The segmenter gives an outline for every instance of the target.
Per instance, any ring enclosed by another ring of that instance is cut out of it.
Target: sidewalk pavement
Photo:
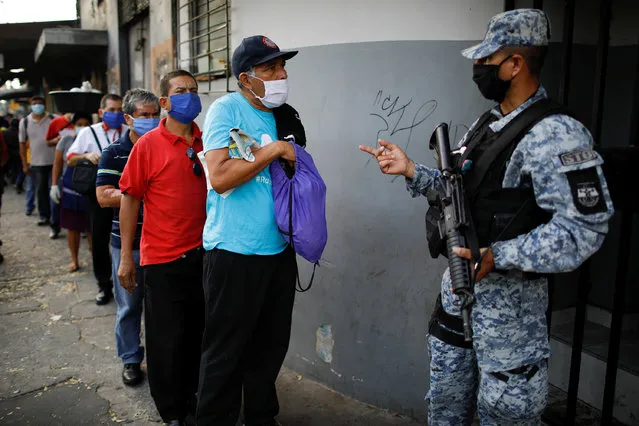
[[[9,187],[4,194],[2,215],[0,219],[0,238],[4,244],[0,250],[6,259],[0,268],[0,425],[98,425],[124,423],[135,425],[159,425],[161,421],[149,393],[147,382],[135,388],[125,387],[120,380],[121,364],[115,353],[114,327],[116,307],[114,302],[101,307],[95,305],[94,299],[97,289],[92,273],[86,238],[81,241],[81,271],[70,274],[65,270],[70,260],[64,231],[58,240],[48,240],[48,228],[36,227],[37,215],[26,217],[24,213],[24,195],[18,195]],[[348,398],[285,368],[278,379],[281,413],[279,419],[284,426],[395,425],[413,426],[421,423]]]

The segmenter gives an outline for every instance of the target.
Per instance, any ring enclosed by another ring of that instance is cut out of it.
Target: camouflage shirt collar
[[[536,93],[527,100],[522,104],[510,113],[505,116],[502,114],[500,109],[498,105],[491,110],[492,114],[499,118],[498,120],[493,122],[489,125],[490,129],[494,132],[499,132],[512,120],[531,105],[537,101],[541,99],[547,98],[547,93],[543,86],[540,85]]]

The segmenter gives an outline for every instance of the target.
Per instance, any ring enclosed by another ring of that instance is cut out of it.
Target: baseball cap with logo
[[[234,51],[231,65],[234,76],[238,78],[240,73],[245,72],[257,65],[262,64],[279,57],[284,57],[284,59],[290,59],[296,55],[299,51],[281,51],[275,43],[267,37],[260,35],[256,35],[250,37],[244,38],[241,43]]]
[[[489,56],[505,46],[548,46],[551,34],[550,29],[550,23],[547,16],[543,11],[536,9],[516,9],[511,11],[506,12],[496,15],[490,20],[487,32],[484,39],[481,43],[466,49],[461,52],[464,57],[475,60],[484,58]]]

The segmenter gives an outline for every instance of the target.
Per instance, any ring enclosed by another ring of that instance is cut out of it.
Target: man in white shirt
[[[85,159],[93,163],[97,166],[103,149],[119,139],[127,129],[122,110],[122,97],[116,94],[107,94],[102,98],[98,114],[103,121],[83,129],[69,149],[67,156],[69,166],[74,167],[78,161]],[[107,304],[112,298],[113,292],[113,285],[111,277],[111,258],[109,250],[111,224],[113,217],[113,208],[100,208],[95,193],[95,189],[86,196],[89,221],[89,228],[92,235],[92,253],[94,272],[99,287],[99,291],[96,297],[96,304],[101,305]]]
[[[20,152],[23,164],[24,174],[32,173],[35,180],[36,196],[36,202],[40,219],[37,225],[42,226],[51,225],[50,239],[56,238],[60,231],[59,222],[59,211],[52,205],[49,196],[52,169],[55,153],[55,144],[49,144],[46,140],[46,132],[54,116],[46,112],[44,99],[40,96],[33,96],[30,101],[32,112],[22,120],[19,126],[19,132]],[[30,163],[25,152],[30,149],[31,154]]]

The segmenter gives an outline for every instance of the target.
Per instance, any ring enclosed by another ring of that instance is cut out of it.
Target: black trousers
[[[289,247],[282,253],[270,256],[249,256],[216,249],[206,252],[204,259],[205,328],[203,340],[197,420],[199,425],[235,426],[239,414],[244,391],[244,423],[248,426],[258,425],[272,421],[279,411],[275,382],[288,349],[290,337],[292,312],[295,294],[296,260],[293,250]]]
[[[91,233],[92,241],[92,255],[94,274],[100,290],[107,291],[112,291],[113,284],[111,276],[112,270],[110,248],[111,229],[113,217],[113,208],[101,208],[94,193],[86,196],[85,197],[89,222],[89,229]]]
[[[197,248],[188,252],[178,259],[169,263],[144,266],[146,353],[149,385],[151,394],[163,421],[179,420],[183,421],[187,414],[195,415],[196,397],[204,320],[204,298],[202,288],[202,248]]]

